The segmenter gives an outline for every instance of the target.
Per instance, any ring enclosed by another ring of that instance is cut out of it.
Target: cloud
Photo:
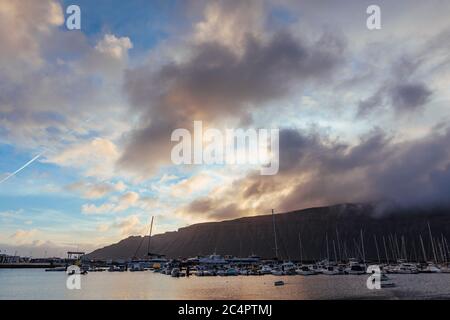
[[[424,83],[405,83],[392,88],[392,94],[391,92],[393,106],[395,106],[397,110],[413,110],[418,108],[424,105],[428,102],[430,97],[432,93]]]
[[[91,141],[83,142],[68,146],[62,151],[58,153],[54,152],[47,157],[46,162],[57,164],[64,167],[75,167],[82,168],[87,176],[103,178],[107,178],[113,176],[115,171],[114,168],[115,162],[119,157],[119,151],[116,145],[110,140],[103,138],[96,138]]]
[[[19,229],[13,234],[9,237],[17,243],[21,244],[26,243],[31,243],[33,239],[32,238],[36,236],[38,232],[38,230],[37,229],[25,230]]]
[[[140,235],[145,233],[148,231],[146,225],[141,223],[140,219],[138,215],[131,215],[129,216],[115,219],[115,221],[107,223],[101,223],[97,226],[96,231],[103,233],[111,231],[118,231],[121,237],[126,237],[132,235]]]
[[[0,39],[2,39],[2,45],[0,49],[0,64],[4,70],[11,72],[22,63],[32,68],[39,66],[42,62],[39,52],[43,49],[41,40],[46,38],[51,32],[51,29],[64,23],[64,15],[58,2],[51,0],[37,1],[27,1],[13,2],[6,0],[0,0]]]
[[[126,189],[126,185],[121,181],[114,184],[106,182],[94,183],[84,182],[80,181],[66,186],[69,191],[73,191],[80,192],[84,198],[91,199],[96,199],[101,198],[113,192],[122,192]]]
[[[171,61],[155,69],[153,65],[147,65],[126,71],[125,88],[132,106],[132,110],[140,115],[140,123],[128,136],[128,142],[118,162],[119,166],[146,176],[153,174],[160,165],[168,164],[171,146],[170,139],[171,132],[177,128],[191,128],[193,120],[200,120],[217,125],[227,119],[237,121],[248,120],[251,112],[263,110],[267,103],[272,102],[288,97],[293,91],[308,83],[329,80],[333,71],[342,63],[345,43],[341,37],[329,32],[322,34],[319,38],[314,40],[298,38],[286,30],[279,30],[262,40],[250,33],[243,38],[241,52],[237,53],[226,45],[207,36],[202,42],[198,39],[188,45],[189,54],[180,61]],[[242,14],[231,10],[231,14]]]
[[[21,256],[25,257],[30,256],[35,258],[50,257],[66,257],[66,251],[74,251],[85,250],[87,253],[97,248],[96,244],[89,243],[79,244],[59,244],[52,241],[46,240],[34,240],[27,243],[16,243],[15,245],[2,243],[0,245],[2,248],[2,253],[14,254],[15,253]]]
[[[180,198],[192,196],[192,194],[199,192],[206,189],[211,185],[214,180],[210,175],[206,174],[199,173],[199,174],[193,176],[187,179],[184,179],[170,187],[170,193],[172,197]]]
[[[248,1],[236,3],[231,3],[228,1],[211,1],[204,6],[203,14],[205,19],[195,24],[193,37],[195,42],[200,43],[210,42],[212,40],[216,41],[238,53],[242,53],[243,47],[247,36],[250,34],[255,37],[260,38],[263,36],[262,32],[265,19],[265,6],[263,1]]]
[[[367,98],[360,100],[358,107],[357,116],[362,117],[368,116],[377,111],[394,111],[394,116],[404,115],[405,114],[409,115],[422,109],[429,103],[433,94],[433,90],[421,79],[430,75],[430,72],[425,72],[430,66],[426,64],[440,63],[430,58],[426,58],[430,50],[428,43],[424,43],[417,49],[413,50],[414,53],[404,54],[401,57],[393,56],[393,61],[388,64],[387,73],[383,72],[383,78],[377,82],[380,83],[374,93]],[[372,74],[367,80],[374,82],[373,79],[377,79],[376,75]]]
[[[139,194],[132,191],[130,191],[120,196],[116,201],[115,199],[111,202],[102,204],[98,206],[94,204],[82,204],[82,213],[88,215],[101,214],[121,212],[126,210],[129,208],[137,205],[140,198]]]
[[[143,234],[145,231],[145,226],[141,224],[141,223],[138,216],[136,215],[131,215],[131,216],[121,219],[112,224],[112,227],[118,229],[121,235],[124,236],[136,235]]]
[[[0,143],[11,144],[28,150],[37,155],[44,147],[59,152],[75,141],[78,145],[83,139],[92,139],[92,135],[101,135],[105,139],[112,140],[120,135],[129,125],[123,115],[124,110],[121,99],[121,90],[122,74],[128,59],[128,51],[134,46],[129,38],[106,34],[96,42],[91,42],[83,32],[68,32],[60,27],[64,22],[63,9],[59,1],[50,0],[34,1],[14,1],[0,0],[0,37],[2,44],[0,51],[0,84],[2,91],[0,98]],[[87,119],[93,119],[88,124]]]
[[[127,37],[123,37],[119,38],[111,34],[106,34],[102,40],[96,45],[95,49],[102,53],[103,53],[112,57],[119,60],[123,59],[127,55],[129,48],[130,50],[133,46],[129,38]]]

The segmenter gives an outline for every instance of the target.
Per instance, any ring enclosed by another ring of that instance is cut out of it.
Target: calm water
[[[188,278],[176,278],[147,271],[143,272],[110,272],[90,273],[81,277],[81,290],[66,290],[66,283],[67,275],[63,272],[48,272],[38,269],[0,269],[0,299],[423,299],[450,298],[450,274],[388,275],[397,284],[396,288],[376,290],[368,290],[365,285],[367,276],[333,276],[319,275],[306,277],[300,276],[271,276],[201,277],[192,276]],[[284,280],[285,286],[275,287],[273,283],[277,280]]]

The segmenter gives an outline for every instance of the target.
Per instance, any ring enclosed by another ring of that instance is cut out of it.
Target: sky
[[[281,0],[240,1],[200,0],[110,1],[0,0],[0,202],[0,251],[29,256],[61,256],[69,249],[90,251],[132,235],[147,235],[151,216],[155,216],[154,234],[170,231],[195,223],[271,213],[271,209],[282,212],[310,207],[352,202],[394,203],[403,206],[429,206],[450,204],[448,193],[450,186],[450,26],[448,1]],[[278,174],[264,176],[252,165],[175,165],[171,160],[171,133],[178,128],[192,129],[193,121],[202,121],[207,128],[279,129],[280,168]],[[67,30],[65,9],[73,3],[81,8],[81,30]],[[366,25],[368,5],[377,4],[381,10],[381,30],[369,30]]]

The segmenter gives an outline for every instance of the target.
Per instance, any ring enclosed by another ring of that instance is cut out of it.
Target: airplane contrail
[[[45,151],[43,151],[36,156],[21,167],[12,173],[11,173],[1,180],[0,179],[0,184],[4,182],[18,173],[24,169],[38,159]]]
[[[44,154],[46,150],[44,150],[36,156],[21,167],[12,173],[11,173],[1,180],[0,179],[0,184],[4,182],[18,173],[27,167],[35,161]],[[93,117],[89,117],[89,118],[83,121],[83,123],[87,123],[91,121]],[[68,135],[72,134],[75,130],[76,129],[72,129],[66,134]],[[61,139],[59,141],[63,139],[61,137]]]

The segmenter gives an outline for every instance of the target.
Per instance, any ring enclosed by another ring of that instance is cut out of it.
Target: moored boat
[[[304,265],[299,268],[296,269],[296,273],[300,275],[307,276],[311,275],[315,275],[317,273],[309,266]]]

